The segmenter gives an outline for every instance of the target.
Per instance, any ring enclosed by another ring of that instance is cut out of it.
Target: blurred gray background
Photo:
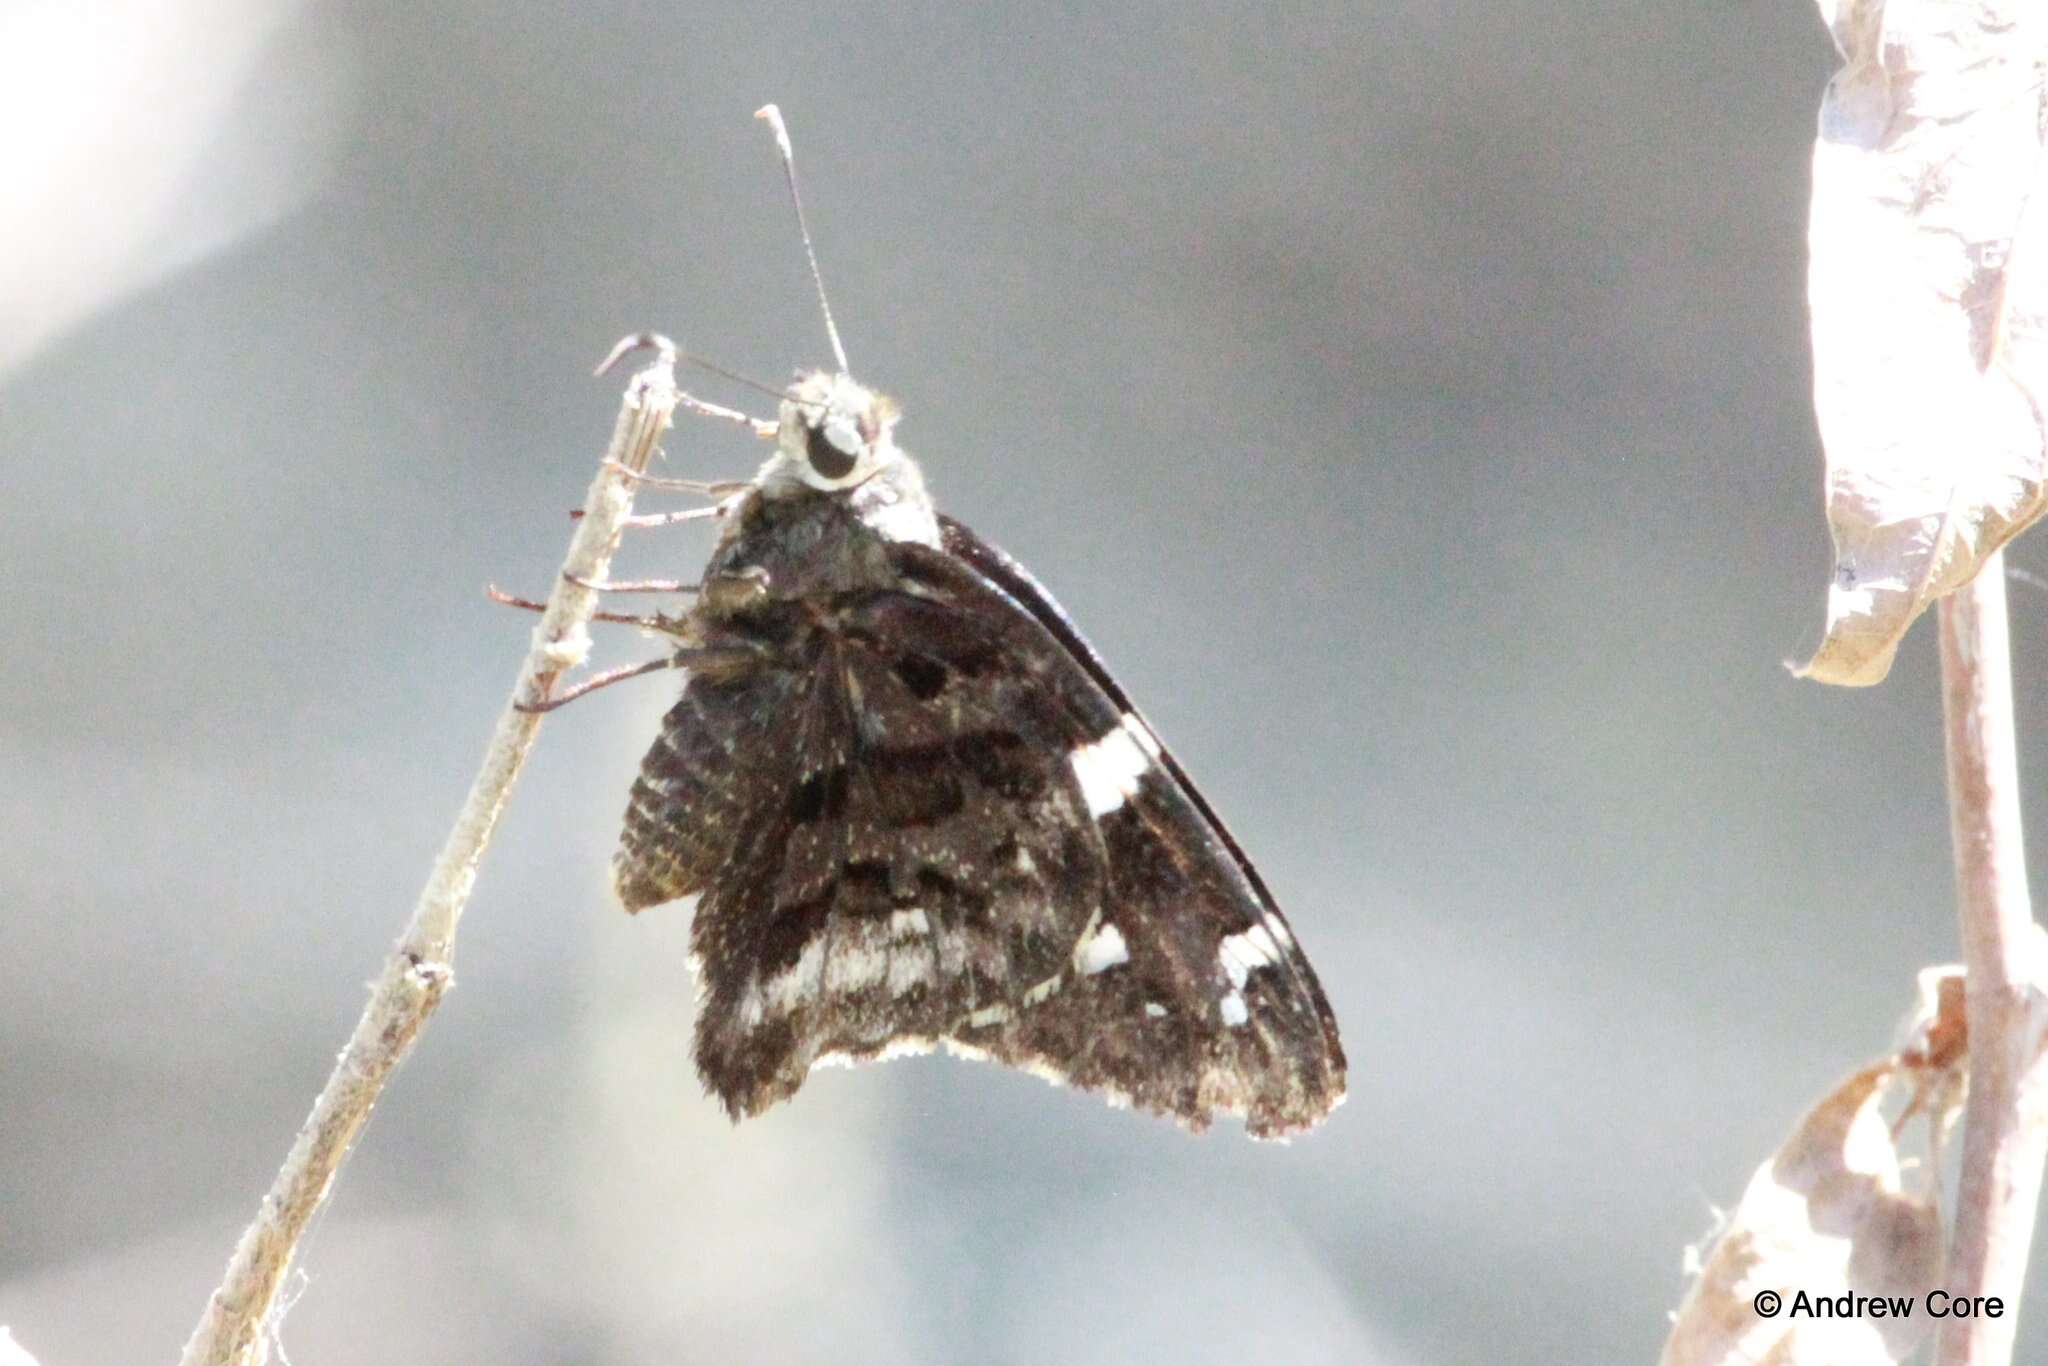
[[[1818,1094],[1888,1042],[1919,966],[1955,956],[1932,632],[1922,623],[1883,688],[1854,694],[1794,682],[1781,666],[1816,643],[1829,565],[1803,335],[1803,229],[1810,132],[1834,51],[1807,4],[835,5],[56,5],[18,0],[1,16],[0,561],[15,685],[0,718],[0,1319],[47,1365],[172,1359],[317,1089],[466,789],[532,623],[483,599],[485,582],[544,592],[617,404],[588,368],[621,332],[656,325],[724,364],[771,379],[829,359],[759,103],[789,115],[825,273],[858,375],[895,395],[941,502],[1052,584],[1257,858],[1328,984],[1353,1061],[1351,1101],[1322,1132],[1279,1148],[1224,1125],[1201,1140],[1013,1073],[937,1058],[818,1075],[794,1102],[735,1131],[692,1078],[685,906],[628,919],[609,900],[605,869],[629,782],[677,681],[644,679],[551,719],[486,865],[460,941],[457,989],[386,1096],[305,1250],[282,1340],[294,1362],[1650,1361],[1681,1291],[1680,1256]],[[679,473],[744,476],[764,451],[727,427],[685,422],[667,445]],[[2014,586],[2023,717],[2040,715],[2048,592]],[[694,575],[708,540],[690,528],[636,536],[618,572]],[[2048,1354],[2039,1276],[2021,1357]],[[625,631],[602,638],[601,664],[652,648]]]

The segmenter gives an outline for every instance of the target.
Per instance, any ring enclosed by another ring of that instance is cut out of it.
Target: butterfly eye
[[[856,465],[861,444],[859,435],[850,423],[829,417],[824,423],[807,429],[806,452],[809,463],[819,476],[828,480],[837,480],[849,474]]]

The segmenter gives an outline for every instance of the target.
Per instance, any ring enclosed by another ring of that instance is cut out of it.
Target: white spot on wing
[[[1069,757],[1091,815],[1099,818],[1120,808],[1127,799],[1135,796],[1140,779],[1158,752],[1158,745],[1147,727],[1133,715],[1126,714],[1114,729],[1095,742],[1077,747]]]
[[[839,937],[833,942],[830,959],[825,958],[826,941],[822,935],[807,942],[797,962],[743,997],[740,1008],[744,1022],[752,1026],[771,1014],[782,1015],[822,995],[846,994],[884,985],[890,994],[898,997],[933,979],[934,966],[928,946],[896,947],[873,932],[869,939]],[[894,937],[929,932],[929,922],[921,907],[893,913],[889,927]]]
[[[971,1012],[967,1018],[967,1023],[970,1027],[979,1028],[1008,1022],[1011,1018],[1011,1013],[1008,1007],[1002,1004],[994,1004]]]
[[[827,991],[833,993],[857,991],[882,981],[890,972],[890,954],[865,944],[842,943],[835,945],[834,953],[826,966],[824,984]]]
[[[1143,1004],[1144,1013],[1150,1018],[1156,1019],[1165,1017],[1168,1013],[1166,1007],[1159,1003],[1149,1001]]]
[[[1279,964],[1283,951],[1266,923],[1261,922],[1240,933],[1224,937],[1220,942],[1218,958],[1234,989],[1243,987],[1250,972],[1259,968]]]
[[[912,542],[935,546],[940,543],[940,535],[934,515],[928,502],[907,498],[876,504],[864,512],[864,519],[870,527],[887,539],[902,542]]]
[[[1127,962],[1129,958],[1127,945],[1119,929],[1112,923],[1105,923],[1080,943],[1075,950],[1074,959],[1077,970],[1084,975],[1092,975]]]
[[[1219,1008],[1222,1020],[1226,1026],[1237,1027],[1244,1025],[1248,1020],[1248,1010],[1245,1000],[1238,990],[1233,990],[1222,998]]]
[[[890,956],[887,977],[888,988],[892,996],[901,996],[930,979],[932,963],[928,953],[899,951]]]
[[[798,1003],[816,996],[821,989],[824,945],[822,940],[814,937],[804,947],[797,962],[768,981],[763,988],[764,1003],[778,1013],[786,1013]]]

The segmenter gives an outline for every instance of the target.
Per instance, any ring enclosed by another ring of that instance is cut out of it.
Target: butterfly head
[[[856,488],[903,458],[892,435],[900,414],[895,402],[842,374],[813,372],[801,375],[780,406],[777,454],[770,462],[764,483],[799,483],[822,492]]]

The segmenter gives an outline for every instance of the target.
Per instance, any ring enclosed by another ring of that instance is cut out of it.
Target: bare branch
[[[1970,1062],[1962,1164],[1945,1287],[1956,1297],[1997,1296],[2002,1314],[1949,1318],[1943,1324],[1938,1359],[1945,1366],[1999,1366],[2010,1361],[2048,1143],[2048,1072],[2041,1059],[2040,930],[2033,918],[2023,849],[2003,555],[1994,555],[1971,583],[1941,603],[1940,633],[1949,792],[1962,946],[1967,966],[1967,1011]]]
[[[631,509],[632,483],[626,472],[644,472],[677,402],[673,348],[663,345],[655,362],[635,376],[627,389],[609,449],[589,491],[565,561],[478,774],[401,937],[372,988],[371,998],[250,1226],[245,1230],[181,1357],[182,1366],[255,1366],[267,1356],[266,1324],[300,1236],[319,1205],[391,1072],[400,1063],[452,981],[452,956],[457,925],[474,885],[477,867],[541,722],[533,705],[547,702],[560,675],[583,662],[589,646],[587,626],[598,596],[576,580],[603,580]]]

